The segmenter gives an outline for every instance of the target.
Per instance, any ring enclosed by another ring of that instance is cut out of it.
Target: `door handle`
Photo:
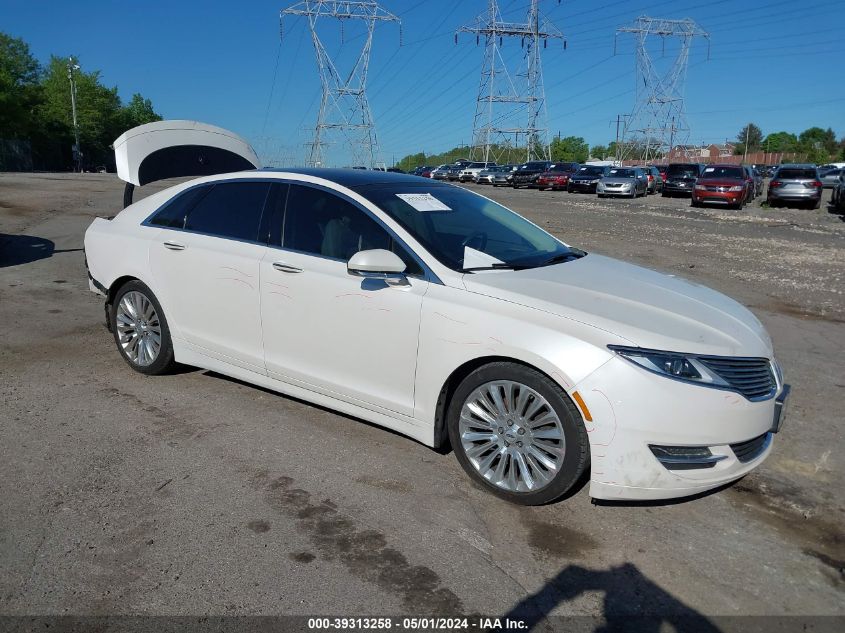
[[[186,245],[171,241],[167,241],[162,244],[168,249],[178,251],[185,250]]]
[[[283,262],[274,262],[272,265],[274,269],[281,272],[290,273],[299,273],[303,272],[303,269],[287,264]]]

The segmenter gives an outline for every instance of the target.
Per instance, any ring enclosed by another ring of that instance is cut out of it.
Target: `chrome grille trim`
[[[741,358],[706,356],[696,356],[697,360],[708,369],[724,380],[730,387],[750,400],[762,400],[775,396],[778,386],[771,361],[763,358]]]

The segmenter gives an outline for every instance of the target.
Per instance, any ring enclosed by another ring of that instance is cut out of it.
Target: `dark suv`
[[[542,173],[548,170],[551,163],[550,161],[529,161],[519,166],[513,173],[513,177],[511,183],[513,188],[517,189],[524,186],[531,187],[536,185],[537,177]]]
[[[662,196],[666,197],[678,195],[691,196],[695,183],[703,172],[704,165],[699,163],[673,163],[668,165],[665,179],[663,187]]]

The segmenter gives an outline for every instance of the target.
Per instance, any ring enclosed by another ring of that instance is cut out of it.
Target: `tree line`
[[[0,169],[71,170],[75,163],[72,148],[74,140],[71,106],[71,89],[67,57],[52,56],[44,66],[34,57],[25,41],[0,32]],[[76,87],[77,114],[83,167],[87,169],[114,165],[111,143],[126,130],[145,123],[161,120],[150,100],[135,92],[128,103],[123,103],[116,87],[108,87],[102,84],[99,71],[86,72],[81,68],[73,70]]]
[[[733,151],[735,155],[744,155],[747,141],[748,152],[787,153],[796,154],[801,160],[818,164],[836,160],[845,161],[845,137],[837,140],[835,132],[830,128],[810,127],[797,135],[783,131],[771,133],[765,136],[759,127],[752,123],[740,129]],[[613,160],[617,155],[617,150],[629,159],[640,160],[647,156],[652,159],[658,158],[653,149],[635,141],[618,146],[615,140],[606,145],[589,145],[581,136],[554,137],[550,144],[551,160],[563,162],[585,162],[590,159],[599,160]],[[419,166],[428,165],[434,166],[452,163],[461,158],[468,158],[470,147],[462,146],[437,154],[416,153],[404,157],[396,166],[406,170],[411,170]],[[501,164],[525,162],[526,148],[491,146],[491,154]]]

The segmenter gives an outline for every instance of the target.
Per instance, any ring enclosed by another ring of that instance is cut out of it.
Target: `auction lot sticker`
[[[394,194],[418,211],[424,212],[435,211],[451,211],[452,209],[429,193],[409,193],[405,194]]]

